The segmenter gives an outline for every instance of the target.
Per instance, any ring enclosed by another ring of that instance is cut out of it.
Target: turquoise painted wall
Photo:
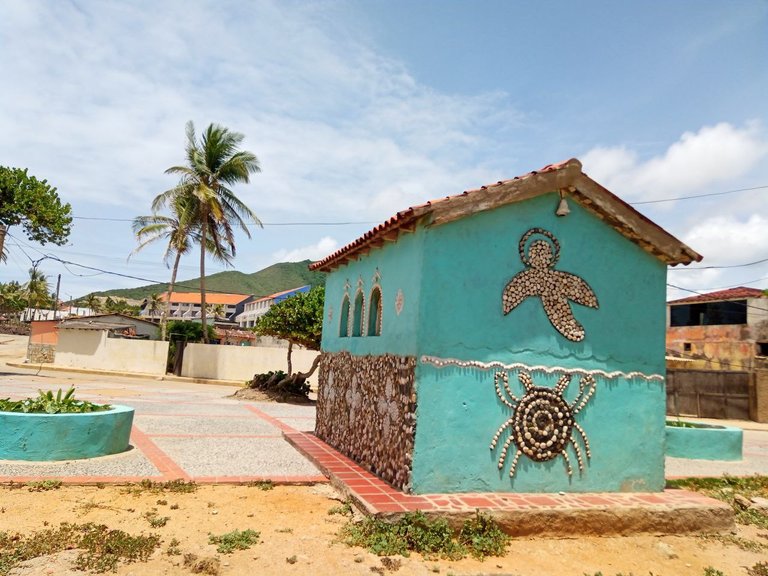
[[[336,269],[327,276],[322,345],[323,351],[330,352],[348,351],[354,355],[379,354],[416,355],[418,350],[418,312],[420,301],[423,244],[424,234],[403,233],[396,243],[388,243],[355,261]],[[365,297],[366,316],[374,277],[378,268],[382,297],[382,328],[380,336],[340,337],[339,324],[345,284],[349,282],[349,296],[353,308],[358,282],[362,278]],[[398,316],[396,309],[396,299],[399,289],[403,294],[403,308]],[[329,310],[332,310],[332,320],[328,320]]]
[[[424,238],[418,345],[419,354],[467,360],[517,362],[528,364],[664,374],[665,290],[666,266],[572,201],[570,215],[561,219],[553,215],[559,198],[554,193],[419,232]],[[495,467],[499,452],[488,449],[494,432],[512,413],[497,399],[491,371],[438,368],[423,364],[417,365],[417,427],[412,481],[414,492],[509,491],[654,491],[663,489],[665,396],[663,382],[598,378],[596,393],[576,420],[585,430],[594,454],[580,475],[572,447],[569,451],[574,474],[568,478],[562,457],[538,464],[522,456],[513,479],[508,478],[509,462],[501,473]],[[525,269],[517,250],[521,236],[533,226],[548,229],[563,246],[555,269],[576,274],[589,284],[599,298],[599,310],[571,304],[572,309],[587,331],[583,342],[570,342],[552,327],[538,298],[529,298],[504,317],[501,310],[502,291],[515,274]],[[535,378],[535,385],[554,386],[556,378]],[[565,393],[571,400],[579,386],[575,378]],[[511,379],[515,393],[523,395],[515,377]]]

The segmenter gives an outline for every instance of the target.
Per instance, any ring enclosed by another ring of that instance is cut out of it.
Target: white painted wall
[[[287,348],[209,345],[194,342],[185,348],[181,375],[186,377],[228,380],[243,382],[251,380],[255,374],[280,370],[287,371]],[[293,348],[292,361],[294,371],[308,371],[319,352]]]
[[[168,342],[111,338],[107,338],[107,332],[102,330],[79,330],[60,327],[54,365],[65,367],[139,373],[157,375],[165,375],[168,350]]]

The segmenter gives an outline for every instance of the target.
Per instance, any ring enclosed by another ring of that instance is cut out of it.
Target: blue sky
[[[9,263],[0,266],[0,281],[25,280],[31,260],[50,254],[71,262],[158,281],[170,278],[158,246],[126,259],[135,246],[129,219],[149,212],[152,197],[176,184],[163,170],[183,161],[184,123],[192,119],[199,129],[214,121],[246,135],[244,146],[258,155],[263,172],[235,191],[268,225],[238,239],[237,269],[248,274],[279,261],[323,257],[404,207],[513,176],[575,156],[588,174],[630,203],[763,186],[756,190],[690,200],[639,205],[638,209],[706,256],[700,266],[729,266],[768,258],[768,66],[768,5],[765,1],[565,2],[423,0],[195,2],[121,2],[6,0],[0,8],[0,164],[24,167],[55,185],[76,216],[70,242],[64,247],[31,245],[20,228],[11,228]],[[697,291],[742,284],[768,288],[768,263],[744,267],[670,271],[670,282]],[[61,273],[63,297],[145,283],[46,260],[39,266],[53,279]],[[197,277],[196,256],[182,260],[180,279]],[[310,222],[354,222],[346,225],[284,225]],[[210,273],[223,269],[210,263]]]

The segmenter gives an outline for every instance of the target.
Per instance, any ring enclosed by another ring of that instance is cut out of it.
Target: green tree
[[[249,183],[251,174],[261,171],[258,160],[253,153],[239,149],[245,136],[216,124],[209,124],[198,141],[193,124],[190,120],[186,127],[186,165],[167,168],[166,173],[180,175],[180,180],[177,186],[157,196],[152,204],[153,212],[157,212],[180,197],[191,200],[191,204],[185,208],[193,217],[199,234],[200,256],[201,321],[203,328],[203,338],[207,343],[207,318],[205,282],[205,258],[209,241],[215,244],[219,251],[235,255],[235,246],[233,225],[239,226],[250,239],[250,235],[245,218],[262,225],[255,213],[236,197],[230,187],[238,183]]]
[[[154,316],[163,306],[163,302],[160,294],[152,293],[146,301],[146,311],[149,316]]]
[[[50,304],[51,300],[49,293],[49,285],[44,273],[35,267],[29,269],[29,279],[25,286],[25,290],[27,295],[28,307],[36,309],[45,308]]]
[[[99,298],[93,293],[87,295],[84,299],[84,303],[86,307],[90,309],[95,314],[100,312],[103,308],[102,304]]]
[[[289,376],[293,375],[291,357],[293,344],[300,345],[311,350],[319,350],[321,342],[323,317],[323,311],[325,290],[323,286],[316,286],[306,293],[299,293],[270,307],[268,311],[258,319],[253,331],[260,334],[267,335],[286,340],[289,344],[287,358]],[[315,370],[319,361],[319,355],[308,372],[300,374],[304,378],[308,378]]]
[[[167,265],[172,255],[174,260],[166,301],[162,311],[160,324],[161,332],[161,339],[165,341],[167,332],[166,326],[181,256],[191,250],[193,243],[202,241],[197,227],[196,203],[194,197],[178,195],[169,199],[170,215],[166,216],[156,212],[152,215],[136,217],[133,222],[133,230],[139,244],[132,254],[137,253],[145,247],[159,241],[166,241],[167,245],[162,259]],[[226,264],[231,264],[231,256],[222,245],[209,239],[206,244],[207,250],[214,258]]]
[[[11,281],[0,285],[0,312],[7,313],[17,313],[23,311],[28,305],[25,288],[15,281]]]
[[[55,188],[49,185],[45,179],[41,181],[28,174],[26,169],[13,168],[0,166],[0,254],[5,254],[5,237],[10,226],[21,225],[29,239],[44,244],[49,242],[59,245],[64,244],[69,235],[72,218],[70,205],[61,203]]]

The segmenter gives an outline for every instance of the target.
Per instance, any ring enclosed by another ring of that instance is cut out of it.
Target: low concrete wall
[[[111,338],[107,338],[106,331],[98,330],[70,330],[62,327],[59,332],[59,340],[56,350],[54,365],[63,367],[130,372],[158,375],[165,375],[168,350],[168,342]]]
[[[763,423],[768,423],[768,370],[756,370],[750,389],[750,400],[749,415],[751,420]]]
[[[693,459],[732,461],[742,460],[743,432],[740,428],[724,426],[713,426],[696,423],[694,428],[688,428],[672,426],[666,426],[666,454],[673,457]]]
[[[243,382],[251,380],[255,374],[280,370],[287,371],[287,348],[209,345],[198,343],[191,343],[185,348],[181,375],[185,377],[227,380]],[[319,352],[293,348],[292,361],[294,371],[308,371]]]

